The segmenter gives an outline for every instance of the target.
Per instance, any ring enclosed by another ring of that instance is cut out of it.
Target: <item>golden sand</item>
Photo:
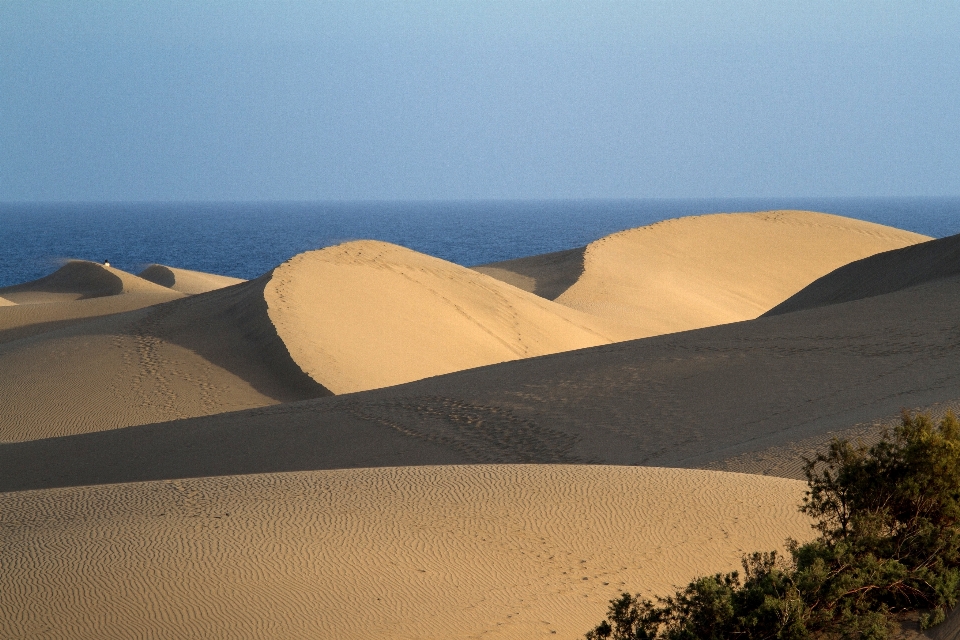
[[[154,264],[149,266],[140,273],[138,277],[185,294],[193,295],[210,291],[241,283],[246,280],[202,272],[176,268],[158,264]]]
[[[689,468],[714,465],[766,473],[795,469],[796,456],[835,433],[890,417],[900,406],[949,407],[960,401],[960,371],[954,363],[960,280],[951,260],[956,244],[827,214],[785,211],[693,217],[622,232],[578,249],[468,269],[386,243],[362,240],[301,254],[251,282],[152,264],[140,277],[94,263],[73,260],[46,278],[0,290],[0,492],[0,638],[577,638],[603,617],[608,600],[624,589],[660,595],[702,574],[735,569],[743,552],[782,548],[786,537],[808,539],[813,532],[797,508],[805,486],[796,480]],[[795,312],[752,320],[787,300]]]
[[[737,569],[741,555],[754,549],[782,549],[786,537],[810,538],[810,522],[796,510],[804,486],[797,481],[716,472],[626,467],[517,465],[389,468],[211,478],[0,494],[0,529],[4,538],[0,579],[0,636],[15,638],[125,639],[130,637],[265,638],[576,638],[602,617],[607,601],[621,590],[643,588],[648,595],[661,594],[701,573]]]

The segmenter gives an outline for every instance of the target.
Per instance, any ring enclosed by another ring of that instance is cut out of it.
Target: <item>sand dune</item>
[[[942,278],[960,275],[960,234],[878,254],[846,265],[824,276],[769,311],[764,315],[775,315],[889,293]]]
[[[373,388],[501,361],[607,343],[613,339],[603,332],[602,322],[464,268],[382,242],[355,242],[297,256],[259,279],[139,311],[76,323],[25,339],[9,339],[0,345],[0,441],[29,440],[218,413],[297,399]],[[150,288],[170,291],[130,275]]]
[[[166,295],[181,298],[145,309],[77,322],[27,338],[8,341],[0,345],[0,440],[22,440],[121,427],[234,410],[321,395],[327,392],[307,377],[289,358],[268,317],[262,289],[270,281],[269,275],[256,281],[187,298],[168,289]]]
[[[502,638],[579,637],[602,617],[608,600],[622,589],[643,587],[648,594],[663,593],[701,573],[736,569],[743,552],[781,548],[786,537],[811,538],[810,522],[797,511],[804,485],[796,481],[703,471],[589,466],[472,466],[350,470],[87,487],[0,495],[0,564],[0,637],[96,639],[142,637],[263,638]]]
[[[182,297],[180,293],[159,286],[122,271],[93,262],[75,260],[68,262],[52,274],[35,281],[0,289],[0,299],[5,299],[7,303],[0,303],[0,344],[62,328],[82,319],[109,315],[151,306]]]
[[[613,234],[587,245],[581,260],[576,252],[533,257],[478,267],[485,273],[539,293],[538,283],[543,283],[544,293],[556,302],[618,323],[634,338],[645,337],[756,318],[818,278],[853,260],[931,239],[926,236],[849,218],[804,211],[772,211],[755,213],[717,214],[679,218]]]
[[[138,275],[138,277],[185,294],[193,295],[210,291],[245,282],[245,280],[236,278],[196,271],[181,269],[158,264],[151,264]]]
[[[0,297],[0,306],[12,306],[16,304],[16,303],[2,297]]]
[[[96,263],[73,261],[46,278],[0,291],[17,305],[0,309],[0,399],[6,407],[0,418],[0,440],[13,441],[67,435],[213,414],[321,395],[358,392],[502,362],[597,346],[640,335],[678,329],[693,316],[629,284],[658,264],[660,281],[670,269],[688,279],[680,290],[672,285],[660,291],[681,298],[698,277],[697,323],[730,321],[702,314],[704,299],[725,300],[719,307],[753,313],[787,282],[826,266],[829,260],[807,261],[811,241],[818,252],[851,242],[857,248],[832,251],[833,261],[920,238],[914,234],[820,214],[790,212],[707,216],[673,221],[615,235],[590,245],[583,256],[574,250],[527,261],[534,292],[557,293],[567,285],[556,271],[584,271],[557,301],[600,313],[601,318],[548,300],[472,270],[380,241],[352,242],[296,256],[255,282],[197,294],[194,301],[174,301],[145,311],[74,322],[78,318],[135,309],[225,282],[222,278],[156,266],[146,275],[181,283],[182,293]],[[764,274],[752,298],[742,290],[748,269]],[[670,328],[638,307],[650,303],[669,316]],[[788,263],[787,277],[772,276],[773,255]],[[678,265],[695,264],[693,271],[683,272]],[[761,249],[741,259],[755,244]],[[607,313],[615,307],[630,313]]]
[[[788,450],[797,442],[808,449],[839,431],[896,418],[901,407],[921,408],[960,400],[956,320],[960,315],[960,276],[880,296],[750,321],[494,365],[389,388],[215,416],[56,439],[0,446],[0,490],[206,475],[374,466],[486,463],[585,463],[702,467],[773,449]],[[736,465],[762,473],[795,474],[797,470],[776,454]]]
[[[337,394],[382,387],[477,366],[608,343],[621,337],[602,321],[545,300],[468,269],[394,245],[373,241],[357,241],[299,255],[277,268],[265,293],[271,319],[294,361],[317,382]]]
[[[31,282],[0,288],[0,296],[18,304],[31,304],[70,301],[118,295],[126,293],[159,293],[163,291],[157,285],[120,270],[97,263],[72,259],[52,274]]]

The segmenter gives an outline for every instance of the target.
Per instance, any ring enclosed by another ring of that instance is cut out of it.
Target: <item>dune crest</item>
[[[679,218],[611,234],[588,245],[577,262],[577,254],[564,252],[483,265],[476,269],[541,295],[541,285],[557,303],[615,322],[633,339],[756,318],[818,278],[847,263],[881,252],[930,240],[926,236],[840,216],[804,211],[770,211],[751,213],[712,214]]]
[[[176,637],[231,638],[489,638],[579,637],[601,618],[609,600],[622,590],[643,588],[645,595],[662,594],[698,575],[739,568],[741,553],[782,548],[786,538],[811,539],[810,521],[796,510],[805,485],[797,481],[717,472],[631,467],[509,465],[390,468],[206,478],[0,494],[0,565],[0,636],[81,638]]]
[[[0,491],[165,478],[356,467],[488,463],[607,464],[688,467],[718,466],[803,477],[797,460],[837,435],[865,436],[896,420],[900,409],[939,411],[960,406],[960,367],[956,367],[957,319],[960,315],[960,278],[959,274],[887,294],[787,314],[462,371],[388,388],[253,410],[58,439],[0,446]],[[17,415],[32,416],[42,404],[18,405]],[[16,393],[0,404],[20,402]]]
[[[265,291],[270,317],[294,361],[317,382],[337,394],[383,387],[459,370],[528,357],[605,344],[622,338],[608,323],[551,302],[475,271],[394,245],[377,241],[355,241],[296,256],[276,269]]]
[[[193,295],[210,291],[245,282],[243,279],[196,271],[176,268],[158,264],[152,264],[139,273],[138,277],[185,294]]]

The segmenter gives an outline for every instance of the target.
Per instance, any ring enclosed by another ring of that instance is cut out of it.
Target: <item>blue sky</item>
[[[960,195],[960,3],[904,0],[897,2],[742,1],[530,2],[55,2],[0,1],[0,201],[474,199]]]

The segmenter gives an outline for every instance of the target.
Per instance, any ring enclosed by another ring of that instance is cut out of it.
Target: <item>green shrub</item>
[[[960,597],[960,422],[951,412],[936,426],[928,416],[904,413],[901,426],[870,448],[835,439],[826,452],[806,461],[805,472],[809,488],[800,510],[814,517],[818,538],[803,545],[788,540],[789,559],[772,553],[755,553],[743,559],[743,571],[699,578],[672,596],[651,601],[625,593],[611,602],[607,619],[586,635],[588,640],[668,640],[853,638],[878,640],[890,637],[907,617],[914,614],[924,628],[940,623]]]

